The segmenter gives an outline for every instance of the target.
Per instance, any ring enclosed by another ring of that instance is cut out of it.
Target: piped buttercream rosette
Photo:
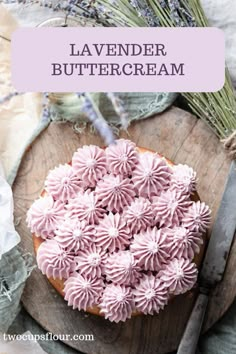
[[[49,196],[41,197],[34,202],[30,208],[27,213],[27,218],[26,220],[30,228],[32,233],[39,237],[46,239],[50,238],[54,236],[56,231],[64,220],[66,210],[65,209],[65,205],[59,200],[54,200],[53,197],[48,195]]]
[[[78,176],[83,182],[87,187],[95,187],[96,183],[103,177],[103,175],[107,173],[107,169],[106,156],[104,150],[96,146],[92,145],[88,146],[87,145],[78,149],[74,154],[72,160],[72,166],[77,173]]]
[[[69,165],[60,165],[60,166],[51,171],[48,175],[45,182],[45,188],[47,192],[51,195],[57,200],[61,200],[62,202],[66,202],[77,195],[78,192],[83,190],[83,183],[78,176],[75,170]]]
[[[173,165],[156,153],[140,150],[131,140],[119,139],[115,144],[103,149],[93,145],[84,146],[78,149],[72,158],[72,164],[61,165],[50,171],[45,183],[45,190],[41,197],[33,203],[27,214],[27,222],[37,242],[42,244],[37,248],[37,261],[39,269],[56,285],[58,278],[63,286],[59,288],[69,306],[75,309],[99,313],[112,322],[126,321],[135,313],[155,315],[166,306],[170,298],[190,290],[196,284],[198,271],[195,263],[195,257],[200,251],[205,233],[210,224],[210,208],[204,203],[196,200],[196,172],[187,165]]]
[[[117,175],[129,176],[135,168],[138,162],[138,152],[134,143],[128,140],[123,139],[119,139],[116,145],[110,145],[110,146],[106,148],[107,163],[108,169],[112,174]]]
[[[90,190],[86,190],[84,193],[80,193],[74,198],[69,200],[69,203],[64,207],[67,209],[68,213],[67,215],[69,219],[77,218],[80,221],[85,221],[85,222],[93,225],[94,224],[98,224],[100,220],[105,216],[106,210],[102,207],[101,203],[98,199],[97,193],[96,195],[95,192]]]

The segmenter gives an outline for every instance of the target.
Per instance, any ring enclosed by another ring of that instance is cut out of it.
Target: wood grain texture
[[[71,333],[69,334],[90,333],[94,335],[95,342],[71,341],[66,343],[83,352],[91,354],[108,354],[112,353],[123,354],[162,354],[175,349],[177,347],[192,307],[197,290],[185,296],[178,296],[157,316],[137,316],[123,324],[114,324],[100,317],[72,310],[50,284],[37,268],[32,274],[27,283],[22,300],[26,309],[45,329],[56,334]],[[199,181],[198,190],[200,196],[212,209],[214,219],[223,191],[230,164],[218,140],[202,121],[198,120],[190,114],[177,108],[173,108],[163,114],[132,124],[128,130],[130,135],[122,132],[121,136],[130,138],[138,145],[157,151],[176,163],[187,163],[197,171]],[[26,211],[42,190],[44,181],[49,169],[53,168],[60,163],[67,163],[71,158],[72,154],[79,146],[92,143],[102,146],[103,143],[99,137],[87,131],[82,135],[77,135],[71,128],[69,124],[53,124],[41,134],[26,153],[13,188],[15,205],[15,216],[22,218],[17,230],[22,238],[22,248],[33,253],[33,246],[31,234],[26,225],[25,221]],[[236,267],[236,242],[234,242],[231,251],[224,279],[214,292],[209,303],[204,329],[209,328],[216,320],[220,318],[235,298],[236,288],[236,279],[233,274]]]

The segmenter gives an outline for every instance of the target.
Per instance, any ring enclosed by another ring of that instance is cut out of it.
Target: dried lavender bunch
[[[200,118],[204,120],[217,135],[221,139],[225,139],[236,131],[236,102],[232,83],[227,69],[226,68],[225,82],[224,86],[220,91],[213,93],[185,93],[183,94],[193,112]],[[205,16],[199,0],[166,0],[161,2],[150,0],[149,3],[156,15],[159,19],[162,26],[167,27],[178,25],[173,17],[173,11],[177,11],[177,12],[186,27],[189,25],[189,21],[195,23],[195,26],[204,27],[209,25]],[[235,138],[231,146],[236,142]]]
[[[196,22],[194,17],[192,14],[190,9],[188,5],[188,1],[184,0],[185,1],[177,0],[161,0],[158,2],[150,1],[150,5],[157,16],[161,18],[160,20],[162,27],[163,25],[163,20],[168,22],[168,16],[171,20],[168,25],[168,26],[172,27],[173,25],[177,27],[183,27],[187,26],[190,27],[194,27],[196,26]],[[160,6],[163,11],[163,15],[165,13],[164,17],[159,13],[157,14],[158,9]]]
[[[60,5],[58,9],[66,11],[70,15],[77,17],[77,16],[81,16],[95,20],[104,26],[147,26],[153,24],[154,26],[155,18],[154,13],[150,7],[146,5],[144,7],[144,1],[138,0],[133,0],[129,1],[125,0],[92,0],[88,1],[80,0],[70,0],[63,2],[63,6]]]
[[[137,12],[138,16],[143,18],[146,19],[147,23],[150,27],[156,27],[160,25],[159,21],[154,12],[152,8],[148,5],[147,1],[143,0],[130,0],[130,3]]]
[[[96,22],[101,24],[104,26],[109,26],[109,24],[106,20],[106,16],[103,16],[103,6],[97,7],[99,6],[95,6],[95,1],[93,0],[70,0],[64,2],[64,7],[60,9],[66,11],[67,15],[76,17],[81,16],[84,18],[95,20]]]
[[[92,19],[105,26],[146,26],[155,27],[160,25],[160,21],[153,8],[148,0],[71,0],[56,2],[43,0],[40,1],[40,5],[53,8],[53,10],[61,10],[72,16],[81,16]],[[181,0],[160,0],[159,5],[169,13],[175,25],[182,26],[188,24],[188,26],[195,26],[195,23],[187,6],[180,3]]]
[[[139,27],[154,26],[158,26],[158,20],[154,13],[152,9],[148,4],[146,0],[118,0],[114,1],[106,0],[95,0],[95,6],[102,5],[106,8],[104,10],[106,14],[113,26]]]

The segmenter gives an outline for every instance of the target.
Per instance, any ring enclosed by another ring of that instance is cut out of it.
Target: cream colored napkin
[[[0,104],[0,159],[2,162],[8,182],[12,185],[23,154],[28,145],[37,134],[46,126],[45,122],[41,125],[42,95],[37,93],[27,93],[27,94],[15,96],[9,101],[3,104]],[[11,86],[10,54],[10,42],[0,38],[0,98],[16,90]],[[17,27],[17,24],[8,11],[0,4],[0,35],[10,39],[13,32]]]
[[[3,254],[8,252],[20,242],[20,237],[16,231],[14,227],[13,218],[13,204],[12,191],[9,185],[5,180],[3,170],[0,162],[0,261]]]

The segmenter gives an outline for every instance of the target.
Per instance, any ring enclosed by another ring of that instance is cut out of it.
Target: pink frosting
[[[153,212],[152,205],[149,200],[141,197],[139,198],[135,198],[135,199],[131,204],[131,205],[126,208],[124,212],[124,217],[128,225],[133,233],[137,233],[142,230],[142,231],[146,230],[148,226],[152,226],[153,224],[154,216]]]
[[[149,314],[153,315],[155,313],[159,313],[160,309],[164,308],[168,301],[168,292],[166,287],[164,283],[160,279],[155,276],[151,274],[146,275],[144,274],[140,282],[133,291],[135,303],[137,309],[145,314]]]
[[[123,250],[129,244],[131,236],[130,229],[126,226],[126,222],[120,214],[113,214],[110,212],[104,219],[100,221],[100,223],[97,227],[97,231],[96,235],[95,242],[99,246],[107,250],[107,248],[110,252],[114,252],[117,248]]]
[[[181,258],[182,259],[178,259],[174,258],[163,270],[160,271],[158,275],[172,294],[176,295],[184,293],[191,289],[195,284],[197,280],[198,272],[196,265],[189,260]]]
[[[67,279],[70,275],[76,268],[76,264],[74,255],[64,249],[54,240],[47,240],[42,243],[39,247],[37,253],[37,262],[38,266],[42,273],[46,275],[49,279],[51,277],[54,279]]]
[[[171,189],[177,189],[177,190],[187,194],[193,194],[196,190],[196,172],[190,167],[186,165],[178,164],[180,165],[173,166],[173,173],[171,179]]]
[[[82,250],[78,252],[78,256],[76,257],[77,265],[77,269],[80,273],[92,278],[99,277],[101,277],[103,268],[104,268],[106,257],[106,251],[92,243],[89,247],[84,250]]]
[[[116,253],[111,254],[107,260],[105,267],[105,273],[107,280],[117,284],[132,285],[136,284],[138,280],[141,276],[141,268],[137,265],[137,261],[131,252],[127,250],[128,251],[120,251]]]
[[[103,294],[101,301],[99,305],[101,309],[101,313],[104,313],[106,319],[108,319],[112,322],[116,322],[117,323],[121,321],[124,322],[131,317],[132,312],[135,308],[134,303],[132,292],[130,287],[126,287],[123,285],[117,285],[111,284],[106,287]]]
[[[95,235],[95,229],[93,225],[88,225],[84,220],[80,221],[76,218],[72,219],[66,219],[58,228],[55,232],[56,235],[55,240],[64,248],[73,250],[76,253],[81,249],[87,248],[93,240]]]
[[[130,140],[120,139],[116,141],[116,144],[110,145],[110,146],[106,148],[106,153],[109,171],[114,175],[118,175],[118,174],[127,176],[131,174],[133,169],[134,169],[138,161],[138,152],[137,152],[135,143],[131,142]]]
[[[97,181],[101,179],[107,172],[106,159],[105,151],[97,146],[91,145],[86,145],[76,151],[74,154],[72,160],[72,165],[78,174],[79,178],[89,187],[95,187]]]
[[[83,190],[83,186],[82,181],[80,181],[76,173],[72,167],[68,165],[60,165],[60,166],[51,171],[48,175],[45,182],[45,188],[48,193],[54,197],[54,199],[60,200],[66,203],[70,198],[74,198],[78,192]]]
[[[134,184],[136,190],[139,196],[151,198],[153,196],[159,195],[162,190],[168,187],[172,171],[168,166],[164,159],[160,158],[157,154],[154,154],[150,152],[146,152],[141,154],[140,155],[138,164],[133,172],[132,180]]]
[[[68,302],[68,306],[72,306],[74,310],[75,309],[82,310],[86,311],[89,308],[96,306],[103,291],[104,284],[102,280],[97,278],[92,278],[94,279],[89,278],[75,272],[65,283],[64,293],[65,293],[64,299]]]
[[[165,231],[167,234],[167,243],[169,251],[171,258],[181,258],[190,259],[190,260],[194,258],[194,254],[200,252],[200,247],[203,243],[203,239],[201,235],[201,234],[192,231],[183,227],[175,227],[171,229],[166,229]]]
[[[204,202],[202,203],[199,201],[192,203],[185,213],[182,219],[182,225],[187,228],[188,228],[193,231],[198,232],[205,233],[208,228],[209,228],[211,219],[211,212],[209,208]]]
[[[167,161],[156,153],[146,152],[141,154],[133,142],[121,138],[104,150],[94,145],[80,147],[72,157],[72,165],[60,165],[50,172],[45,182],[46,196],[35,201],[27,213],[27,222],[33,233],[45,239],[38,249],[37,256],[38,268],[48,277],[65,281],[65,299],[73,309],[84,310],[98,306],[107,319],[114,322],[125,321],[130,318],[133,311],[138,310],[145,314],[156,314],[167,304],[169,296],[183,293],[192,288],[197,280],[198,271],[196,266],[192,261],[203,243],[202,235],[210,225],[210,209],[205,203],[191,201],[191,197],[196,191],[196,173],[186,165],[169,166]]]
[[[153,207],[157,222],[162,226],[171,227],[180,225],[184,214],[190,205],[191,203],[186,195],[182,194],[176,190],[170,191],[172,190],[168,190],[161,193],[160,197],[153,197]]]
[[[169,257],[168,251],[166,243],[166,237],[167,237],[165,233],[162,229],[158,230],[157,227],[152,228],[148,227],[147,231],[141,233],[134,236],[134,240],[131,242],[130,249],[134,256],[137,260],[139,265],[143,267],[145,271],[146,270],[156,271],[160,269],[164,264],[166,264]]]
[[[135,193],[133,189],[133,186],[128,178],[123,179],[120,175],[116,176],[112,175],[106,175],[102,180],[98,182],[96,190],[96,194],[98,195],[99,200],[101,200],[102,206],[107,208],[108,211],[117,212],[121,212],[125,206],[130,205],[134,199]]]
[[[30,228],[32,233],[43,238],[44,239],[48,238],[52,238],[56,229],[64,219],[65,213],[64,204],[60,201],[54,201],[51,196],[46,196],[40,198],[34,202],[30,208],[27,213],[27,223]]]
[[[84,220],[88,223],[93,224],[98,224],[99,220],[104,217],[106,210],[101,206],[101,202],[99,201],[97,196],[94,191],[87,190],[84,194],[78,194],[77,198],[73,199],[72,198],[67,206],[67,210],[69,211],[69,216],[72,217],[76,217],[80,220]]]

